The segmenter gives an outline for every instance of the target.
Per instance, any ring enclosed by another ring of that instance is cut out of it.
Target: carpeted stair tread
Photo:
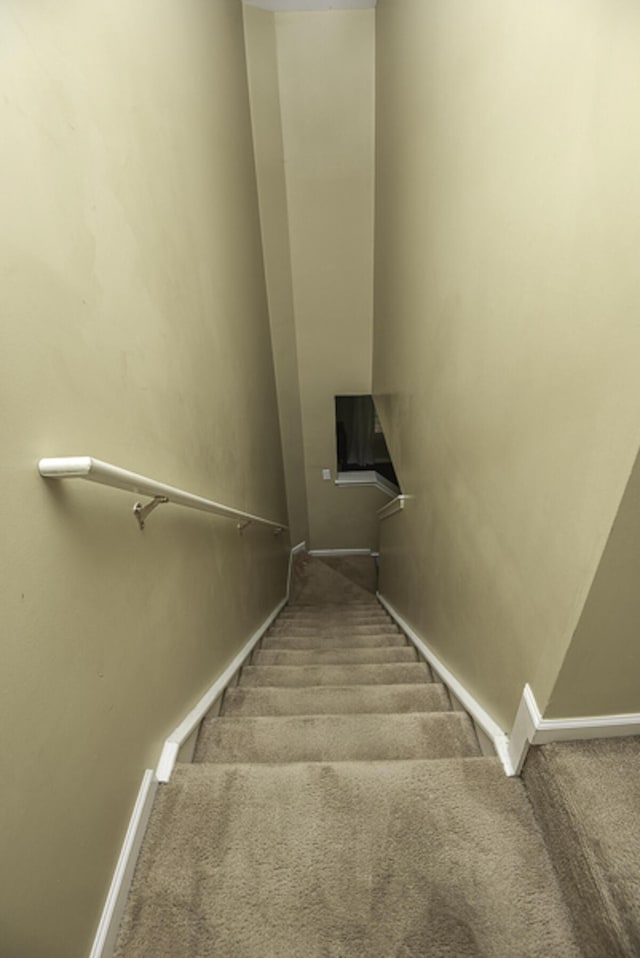
[[[374,627],[383,631],[388,628],[395,631],[397,627],[390,618],[381,616],[371,616],[354,618],[342,616],[325,617],[315,616],[292,616],[285,618],[279,617],[270,629],[282,630],[299,628],[322,627],[331,629],[335,628],[343,630],[365,626]]]
[[[377,603],[373,605],[356,608],[350,605],[344,605],[325,607],[320,606],[316,607],[292,606],[287,606],[282,610],[281,615],[286,618],[315,615],[319,614],[324,615],[339,615],[350,618],[365,618],[383,616],[389,617],[387,611]]]
[[[252,665],[292,665],[353,664],[385,664],[401,662],[417,662],[418,658],[416,650],[409,646],[396,646],[398,647],[327,649],[292,650],[274,649],[257,650],[252,656]]]
[[[315,624],[301,625],[294,623],[284,626],[271,627],[268,631],[268,636],[277,635],[315,635],[319,637],[332,635],[343,636],[376,635],[387,635],[400,634],[400,630],[394,624],[380,624],[354,625],[336,623],[332,624],[323,621]]]
[[[302,635],[303,636],[278,634],[266,635],[263,639],[261,645],[263,649],[317,649],[362,648],[407,647],[407,641],[404,635],[398,632],[393,634],[361,635]]]
[[[523,777],[561,882],[567,903],[575,918],[577,935],[585,958],[637,958],[640,953],[640,778],[640,737],[551,744],[530,749]]]
[[[391,620],[393,619],[383,607],[376,603],[371,606],[356,608],[350,605],[341,605],[325,607],[321,606],[310,607],[296,606],[286,606],[280,614],[280,618],[285,620],[290,619],[315,617],[326,618],[337,618],[354,620],[363,619],[372,619],[385,618]]]
[[[580,958],[557,882],[521,782],[507,778],[496,760],[475,758],[420,761],[178,766],[170,783],[160,786],[115,953],[117,958],[300,958]]]
[[[425,683],[413,685],[405,684],[382,686],[325,686],[294,688],[237,687],[226,690],[222,705],[221,714],[227,716],[314,715],[323,714],[426,712],[451,710],[451,703],[445,687],[439,683]]]
[[[336,609],[319,611],[315,610],[283,610],[278,619],[279,622],[285,622],[293,620],[310,619],[316,620],[318,617],[327,618],[337,617],[342,621],[354,622],[383,621],[392,621],[391,617],[381,609],[356,612],[344,607],[341,607]]]
[[[323,762],[428,759],[478,756],[480,751],[476,735],[468,715],[460,712],[438,712],[433,714],[417,713],[378,715],[366,714],[242,718],[211,718],[202,724],[194,758],[198,762]]]
[[[310,603],[289,603],[284,607],[283,611],[305,610],[318,611],[323,613],[341,610],[347,613],[371,610],[380,612],[384,610],[380,603],[375,599],[371,597],[368,600],[356,602],[352,601],[348,602],[330,602],[330,601]]]
[[[288,687],[322,685],[365,685],[431,682],[432,678],[429,667],[423,662],[375,665],[327,665],[305,666],[244,666],[240,674],[238,686],[277,686]]]

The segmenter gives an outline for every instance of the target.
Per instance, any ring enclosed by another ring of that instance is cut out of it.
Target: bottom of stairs
[[[306,558],[294,569],[295,598],[270,629],[223,699],[219,716],[213,710],[202,722],[193,765],[178,765],[170,782],[159,787],[116,948],[116,958],[533,958],[580,958],[572,926],[549,855],[521,780],[506,778],[498,759],[483,756],[469,715],[455,710],[448,693],[372,595],[319,561]]]
[[[469,758],[411,761],[265,764],[199,764],[178,766],[170,783],[161,788],[138,867],[136,901],[124,920],[118,954],[130,958],[202,958],[206,956],[344,958],[477,958],[579,958],[557,882],[521,781],[506,778],[497,759]]]

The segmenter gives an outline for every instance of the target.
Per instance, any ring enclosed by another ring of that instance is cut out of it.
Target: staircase
[[[305,559],[295,573],[293,597],[224,698],[220,714],[204,719],[192,765],[178,765],[170,783],[161,787],[139,861],[116,953],[118,958],[406,958],[577,958],[580,954],[546,849],[521,781],[506,778],[497,759],[483,756],[467,713],[453,710],[448,694],[366,588],[321,561]]]

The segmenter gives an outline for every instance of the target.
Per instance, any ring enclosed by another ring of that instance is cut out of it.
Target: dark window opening
[[[372,397],[368,395],[360,396],[339,396],[335,397],[336,415],[336,435],[338,472],[374,471],[395,485],[399,485]]]

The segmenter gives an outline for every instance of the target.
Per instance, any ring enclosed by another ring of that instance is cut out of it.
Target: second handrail
[[[385,519],[399,511],[403,510],[405,506],[405,503],[409,496],[401,494],[388,503],[377,511],[377,513],[379,520]]]

